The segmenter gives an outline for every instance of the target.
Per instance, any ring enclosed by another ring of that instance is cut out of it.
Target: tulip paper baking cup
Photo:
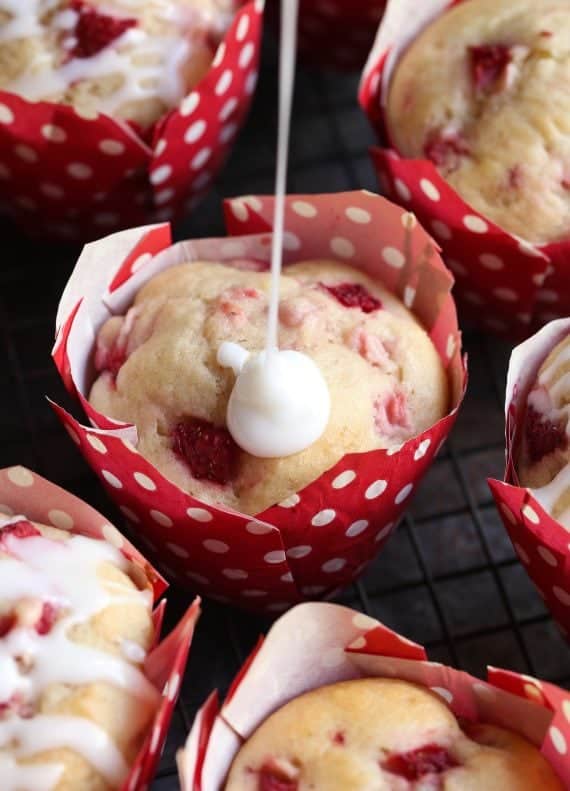
[[[420,221],[441,244],[445,260],[456,276],[455,295],[463,317],[487,330],[515,338],[524,338],[544,323],[570,313],[570,240],[541,245],[533,245],[503,230],[463,200],[455,190],[441,177],[431,161],[405,159],[390,145],[385,115],[390,79],[398,59],[409,44],[428,23],[457,3],[446,0],[425,0],[420,5],[414,0],[390,0],[362,77],[359,92],[359,101],[386,147],[372,149],[372,158],[382,187],[387,195],[414,212]]]
[[[167,587],[163,579],[136,549],[100,514],[81,500],[22,466],[0,469],[0,513],[46,524],[71,532],[106,541],[121,550],[122,554],[140,571],[152,586],[155,603]],[[145,673],[157,688],[162,691],[162,699],[144,743],[120,791],[144,791],[154,775],[167,734],[172,714],[178,695],[196,622],[199,615],[199,602],[197,598],[171,633],[149,653],[145,662]],[[158,636],[162,621],[165,603],[163,599],[154,610],[153,618]]]
[[[570,694],[557,687],[530,677],[490,667],[486,683],[461,671],[427,660],[424,649],[364,614],[337,605],[307,602],[282,616],[256,648],[236,678],[223,705],[219,706],[216,691],[212,694],[197,715],[185,747],[178,755],[182,791],[220,791],[232,762],[240,746],[271,713],[292,699],[308,691],[331,683],[365,677],[385,677],[401,679],[427,687],[445,699],[455,716],[474,722],[482,722],[510,729],[536,745],[568,788],[570,784],[570,726],[568,718]]]
[[[534,383],[540,367],[552,349],[570,333],[570,319],[561,319],[550,323],[532,337],[513,350],[510,361],[507,382],[505,410],[506,420],[506,469],[504,482],[489,479],[489,484],[504,524],[519,558],[541,596],[559,625],[566,638],[570,639],[570,531],[549,515],[527,488],[519,486],[515,463],[519,447],[528,394]]]
[[[451,412],[434,426],[395,450],[348,454],[299,493],[253,517],[199,501],[165,479],[153,465],[136,452],[137,435],[134,426],[119,424],[96,412],[86,400],[93,379],[92,354],[98,329],[111,314],[125,312],[139,288],[158,272],[182,261],[251,259],[262,269],[269,267],[273,198],[254,196],[236,199],[226,205],[228,229],[236,238],[193,240],[171,245],[168,225],[135,229],[116,234],[86,246],[64,292],[57,318],[57,338],[53,356],[67,388],[80,399],[93,425],[85,427],[57,405],[56,412],[109,493],[154,555],[159,558],[166,575],[207,595],[248,608],[279,611],[306,597],[328,595],[353,580],[384,544],[453,424],[464,390],[465,376],[454,304],[450,292],[452,281],[427,235],[410,215],[376,195],[362,191],[332,195],[290,196],[286,201],[285,262],[333,257],[349,261],[376,277],[410,306],[428,330],[449,375]],[[403,222],[414,226],[406,233]]]
[[[256,83],[263,17],[263,0],[252,0],[242,6],[218,49],[210,70],[184,100],[155,124],[149,142],[137,135],[127,123],[102,115],[88,118],[78,114],[72,107],[48,102],[29,102],[12,93],[0,90],[0,212],[30,234],[67,239],[89,239],[116,229],[148,222],[176,219],[193,208],[221,168],[247,112]]]
[[[361,69],[374,42],[375,35],[386,4],[386,0],[318,0],[300,0],[299,7],[298,48],[305,62],[345,69]],[[275,23],[279,13],[279,0],[270,0],[268,8]]]

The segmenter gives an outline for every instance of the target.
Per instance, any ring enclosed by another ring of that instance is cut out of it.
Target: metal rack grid
[[[495,509],[486,482],[487,476],[501,477],[503,469],[503,395],[509,345],[467,330],[464,339],[470,362],[470,389],[454,432],[416,494],[411,511],[384,551],[358,582],[343,593],[337,600],[362,610],[426,646],[431,658],[483,675],[487,664],[507,667],[570,686],[570,652],[518,562]],[[24,463],[87,500],[113,520],[120,521],[99,485],[57,422],[45,400],[45,393],[76,411],[68,399],[49,358],[57,301],[79,250],[74,247],[47,248],[13,236],[5,229],[0,271],[0,354],[4,364],[4,385],[0,392],[0,466]],[[289,185],[289,192],[328,192],[359,188],[378,189],[366,152],[374,138],[355,101],[358,77],[301,69],[297,81]],[[192,648],[186,677],[153,791],[172,791],[178,787],[174,759],[176,749],[183,743],[195,711],[214,687],[223,694],[259,635],[271,621],[206,601]],[[221,196],[272,192],[274,165],[276,67],[269,44],[253,111],[219,184],[184,226],[177,236],[212,236],[224,233],[220,205]],[[166,628],[178,618],[189,598],[174,589],[170,591]]]

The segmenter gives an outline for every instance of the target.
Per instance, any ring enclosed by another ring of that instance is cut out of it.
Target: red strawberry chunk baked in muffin
[[[149,126],[167,110],[175,106],[208,70],[219,41],[227,29],[237,5],[237,0],[50,0],[0,0],[0,89],[12,92],[32,101],[45,100],[73,105],[82,114],[91,115],[101,112],[131,121],[143,128]]]
[[[329,389],[332,405],[328,426],[322,436],[307,449],[284,458],[257,458],[239,449],[226,429],[226,409],[235,378],[232,371],[217,364],[217,350],[224,341],[235,341],[253,353],[264,349],[270,278],[269,273],[248,271],[217,263],[195,262],[172,267],[153,278],[141,289],[127,315],[110,318],[99,331],[94,365],[99,373],[88,400],[100,413],[117,420],[134,423],[138,430],[138,450],[168,478],[189,493],[209,503],[217,503],[251,514],[260,512],[306,486],[348,453],[395,447],[428,428],[447,413],[448,387],[443,365],[427,333],[400,301],[363,272],[331,260],[288,265],[280,281],[279,346],[307,353],[321,370]]]
[[[4,791],[109,791],[122,787],[144,739],[161,696],[143,673],[143,663],[153,639],[152,590],[142,583],[121,553],[104,541],[29,522],[24,517],[0,518],[0,785]]]
[[[517,469],[521,485],[532,488],[535,496],[554,518],[570,529],[570,425],[569,421],[570,399],[570,335],[555,346],[543,363],[528,397],[523,426],[522,441]]]
[[[387,116],[389,134],[394,145],[404,157],[430,159],[442,175],[467,203],[509,232],[535,243],[566,238],[570,233],[570,7],[568,0],[468,0],[443,13],[418,36],[396,65],[389,90]]]
[[[468,723],[461,726],[440,697],[424,688],[407,682],[389,679],[360,679],[321,687],[292,700],[266,719],[240,749],[229,772],[224,791],[406,791],[562,791],[563,785],[539,751],[522,737],[496,726]]]

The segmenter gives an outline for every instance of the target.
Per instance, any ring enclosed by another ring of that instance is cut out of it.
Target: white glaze
[[[283,457],[299,452],[317,440],[326,428],[330,412],[330,398],[327,385],[318,367],[308,356],[292,350],[276,350],[250,355],[236,344],[225,343],[221,346],[218,355],[231,367],[239,372],[228,403],[227,416],[227,428],[238,445],[251,454],[261,458]]]
[[[33,710],[43,692],[49,685],[58,683],[74,685],[104,682],[126,689],[132,694],[154,705],[159,701],[159,693],[133,662],[142,662],[145,654],[142,648],[131,643],[123,658],[73,641],[68,636],[73,627],[87,622],[108,607],[135,604],[151,608],[150,591],[129,590],[99,576],[101,565],[107,563],[127,571],[128,563],[119,551],[108,543],[73,534],[65,541],[51,540],[40,535],[21,539],[8,535],[4,540],[5,553],[0,560],[0,601],[21,608],[23,604],[35,612],[41,613],[42,603],[49,602],[59,607],[58,619],[47,634],[39,636],[34,627],[36,617],[31,617],[29,623],[20,621],[0,640],[0,701],[6,701],[15,695]],[[40,751],[68,747],[79,753],[96,768],[112,787],[119,787],[129,771],[120,753],[104,730],[90,721],[79,717],[35,715],[23,720],[16,711],[10,711],[0,722],[0,749],[16,738],[18,745],[12,749],[16,756],[28,756]],[[33,773],[26,767],[4,760],[11,785],[7,785],[7,790],[46,791],[53,788],[60,771],[56,773],[53,766],[44,766],[45,773]],[[45,777],[57,778],[48,785]],[[4,790],[4,775],[0,773]]]
[[[83,58],[72,58],[65,63],[59,63],[61,56],[53,45],[39,45],[34,60],[23,74],[4,85],[4,89],[18,94],[32,101],[63,96],[72,84],[85,80],[96,80],[114,74],[122,74],[123,84],[109,96],[99,97],[97,103],[99,111],[113,116],[124,104],[159,97],[167,106],[174,106],[183,98],[186,91],[182,70],[183,65],[192,58],[194,46],[190,31],[198,29],[211,30],[220,36],[231,21],[231,14],[211,5],[198,2],[193,7],[171,0],[155,0],[152,4],[156,18],[165,30],[159,34],[149,34],[139,26],[128,29],[117,39],[94,56]],[[13,15],[13,19],[0,27],[0,42],[23,38],[42,38],[53,34],[53,30],[69,31],[71,37],[61,45],[66,49],[72,49],[75,43],[71,35],[79,14],[71,9],[66,9],[54,15],[50,34],[41,22],[41,17],[54,3],[49,0],[0,0],[0,11],[4,10]],[[107,5],[98,5],[99,12],[122,18],[140,16],[148,5],[147,0],[115,0]],[[140,55],[148,56],[147,63],[140,63]]]
[[[119,750],[104,730],[89,720],[77,717],[60,715],[54,716],[38,715],[30,719],[10,719],[0,724],[0,748],[13,740],[18,741],[18,747],[13,751],[17,757],[59,748],[64,746],[74,750],[85,758],[104,778],[111,787],[118,787],[126,779],[129,769]],[[25,791],[37,791],[33,785],[27,785]],[[20,785],[15,788],[23,788],[21,779]],[[53,768],[48,764],[45,768]]]
[[[237,378],[229,399],[226,418],[228,429],[237,444],[252,455],[264,458],[285,457],[301,451],[313,444],[324,433],[330,414],[330,396],[327,385],[317,365],[306,355],[296,351],[278,349],[278,327],[279,285],[282,266],[286,180],[296,49],[298,0],[282,2],[279,78],[279,111],[276,184],[272,242],[271,281],[265,351],[252,356],[238,344],[226,342],[219,347],[217,359],[221,366],[232,368]]]
[[[18,764],[14,758],[7,754],[0,751],[0,777],[2,781],[2,791],[20,791],[24,789],[33,789],[33,791],[51,791],[59,781],[64,767],[55,764],[45,765],[47,764],[24,765]]]

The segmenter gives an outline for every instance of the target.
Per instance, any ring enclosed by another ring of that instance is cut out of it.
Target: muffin
[[[137,755],[160,700],[159,693],[143,673],[143,663],[153,641],[152,590],[142,587],[124,556],[107,542],[30,522],[23,517],[0,517],[0,774],[3,788],[23,789],[43,788],[53,791],[108,791],[121,788]]]
[[[318,688],[294,699],[268,717],[241,748],[232,764],[224,791],[304,791],[308,789],[350,790],[367,789],[445,791],[487,791],[494,788],[503,791],[562,791],[563,785],[540,752],[522,737],[497,726],[470,723],[460,724],[441,698],[423,687],[399,680],[372,678],[341,682]]]
[[[225,32],[237,7],[237,0],[77,0],[36,0],[31,4],[0,0],[0,89],[17,94],[30,101],[49,101],[73,105],[81,114],[91,116],[99,112],[133,122],[140,128],[147,128],[182,99],[209,69],[217,44]]]
[[[555,519],[570,529],[570,452],[568,439],[570,430],[568,406],[570,402],[570,334],[554,347],[541,366],[528,396],[524,418],[522,440],[517,470],[521,485],[532,488],[535,497]]]
[[[427,27],[408,48],[394,70],[387,98],[386,117],[389,136],[396,149],[405,157],[431,160],[440,173],[465,201],[504,230],[537,244],[567,238],[570,232],[570,93],[567,88],[570,77],[570,6],[567,0],[550,0],[541,4],[530,0],[469,0],[455,5]]]
[[[227,403],[235,380],[233,372],[218,365],[216,353],[221,343],[231,339],[253,352],[264,348],[270,276],[267,272],[247,271],[252,262],[236,262],[236,267],[206,261],[175,266],[152,278],[139,292],[126,316],[112,316],[98,332],[94,362],[98,375],[88,398],[93,407],[104,416],[137,425],[139,452],[180,488],[205,502],[233,508],[247,514],[257,514],[306,486],[348,453],[395,447],[430,427],[447,413],[448,385],[440,358],[427,333],[397,298],[363,272],[334,261],[315,261],[289,265],[280,280],[279,347],[307,353],[320,368],[331,394],[331,415],[325,432],[311,447],[285,458],[257,458],[239,449],[225,427]]]

